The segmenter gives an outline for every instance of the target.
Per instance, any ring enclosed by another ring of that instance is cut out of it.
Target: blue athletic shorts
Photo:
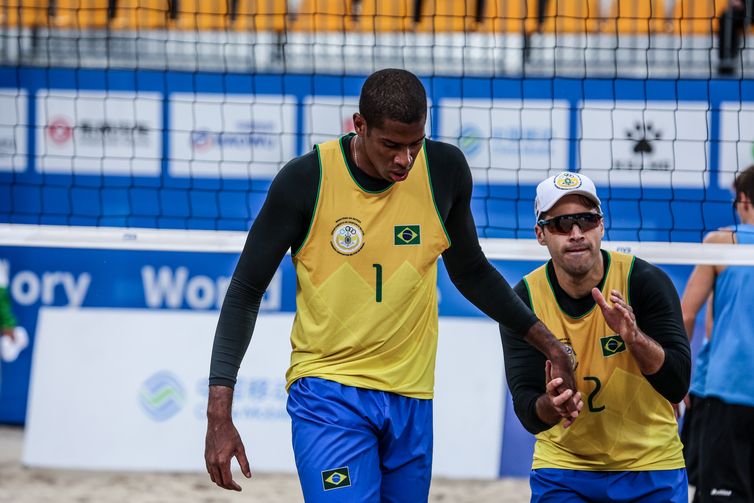
[[[297,468],[304,496],[306,502],[418,503],[427,502],[431,477],[432,443],[432,400],[417,399],[386,392],[357,388],[318,378],[307,377],[299,379],[290,386],[287,409],[292,421],[293,446]]]
[[[532,493],[531,502],[558,502],[571,503],[604,502],[660,503],[688,503],[688,483],[685,469],[646,471],[629,471],[607,472],[556,469],[536,469],[531,471],[530,482]]]

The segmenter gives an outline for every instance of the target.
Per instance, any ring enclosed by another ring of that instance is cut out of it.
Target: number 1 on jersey
[[[372,264],[375,269],[375,301],[379,303],[382,301],[382,264]]]

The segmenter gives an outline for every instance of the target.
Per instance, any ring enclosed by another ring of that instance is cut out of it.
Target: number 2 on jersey
[[[601,389],[601,382],[599,378],[595,376],[585,376],[583,379],[586,381],[593,381],[595,384],[595,388],[589,395],[587,400],[587,404],[590,412],[600,412],[605,409],[605,405],[599,406],[594,406],[594,400]]]
[[[382,301],[382,265],[377,263],[372,265],[375,269],[375,301],[379,303]]]

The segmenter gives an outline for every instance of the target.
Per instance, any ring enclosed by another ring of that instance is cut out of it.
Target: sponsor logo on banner
[[[197,130],[191,132],[190,141],[191,146],[194,151],[205,152],[213,148],[243,149],[247,150],[251,148],[274,148],[277,144],[277,132],[274,130],[275,124],[271,122],[261,122],[253,123],[241,122],[236,125],[233,131],[242,131],[247,130],[247,132],[215,132],[207,130]]]
[[[286,409],[287,395],[285,379],[265,377],[264,375],[246,375],[242,372],[238,376],[234,389],[232,413],[234,419],[276,421],[289,419]],[[196,419],[205,420],[206,416],[207,394],[208,387],[207,379],[203,378],[196,383],[195,409],[194,411]]]
[[[467,125],[460,130],[458,134],[458,147],[468,156],[473,156],[477,154],[482,147],[482,140],[483,140],[481,131],[476,127]]]
[[[492,155],[528,154],[549,157],[551,153],[551,141],[554,133],[552,128],[546,127],[539,128],[533,127],[528,128],[506,127],[493,127],[489,138]],[[470,157],[479,153],[484,139],[480,130],[473,126],[465,126],[458,133],[458,145],[465,154]]]
[[[304,132],[306,140],[305,149],[307,150],[315,144],[335,139],[344,134],[354,131],[353,120],[353,114],[358,111],[358,97],[350,96],[307,96],[304,102]]]
[[[613,169],[622,170],[643,170],[668,171],[672,169],[673,161],[672,157],[661,158],[657,158],[656,146],[656,142],[663,138],[663,132],[649,121],[636,121],[633,126],[625,130],[625,139],[629,140],[633,146],[631,149],[631,155],[624,157],[617,157],[613,162]]]
[[[473,175],[481,181],[510,183],[513,176],[519,182],[537,182],[546,177],[550,170],[565,170],[568,165],[569,119],[567,102],[544,100],[443,99],[440,103],[440,139],[457,145],[467,157]]]
[[[211,309],[220,309],[231,279],[226,276],[212,277],[205,275],[191,275],[187,267],[173,267],[163,266],[158,269],[153,266],[145,266],[140,269],[146,306],[150,308],[161,308],[176,309],[186,306],[192,309],[200,310]],[[260,307],[261,311],[280,310],[282,290],[282,277],[278,269],[264,294]]]
[[[151,419],[158,422],[162,422],[171,418],[181,411],[185,403],[185,392],[184,388],[177,377],[168,371],[162,371],[153,375],[144,381],[139,391],[139,402],[145,414]]]
[[[343,135],[354,131],[353,116],[359,109],[359,98],[355,96],[324,96],[317,95],[304,97],[304,113],[303,132],[305,140],[304,145],[304,150],[310,150],[314,145],[335,139]],[[429,136],[431,132],[431,102],[428,101],[428,114],[425,126],[425,132]]]
[[[272,178],[283,164],[296,155],[297,126],[295,97],[283,95],[243,95],[211,93],[194,94],[176,93],[170,97],[169,121],[182,126],[170,128],[169,172],[174,176],[213,178]]]
[[[341,129],[341,133],[343,134],[355,131],[355,128],[352,115],[350,115],[344,118],[343,119]]]
[[[151,140],[149,127],[146,122],[110,121],[92,121],[84,120],[76,124],[70,117],[59,116],[52,119],[46,127],[48,136],[52,142],[58,145],[64,145],[73,140],[81,145],[140,145],[148,146]]]
[[[593,180],[597,185],[608,184],[612,187],[624,186],[701,188],[707,186],[710,171],[708,166],[709,112],[707,102],[658,101],[615,101],[589,100],[580,104],[579,170]]]
[[[9,287],[10,294],[15,302],[23,306],[30,306],[39,303],[43,305],[59,305],[73,307],[82,307],[91,283],[92,278],[89,273],[76,274],[71,272],[59,271],[45,271],[40,274],[29,270],[21,270],[14,274],[10,280]]]
[[[69,118],[65,117],[56,117],[51,120],[47,126],[47,133],[50,140],[59,145],[65,144],[73,138],[73,127]]]
[[[162,103],[161,94],[118,91],[94,91],[42,90],[36,96],[36,122],[41,126],[36,133],[38,151],[37,168],[42,173],[155,176],[160,174],[162,154]]]
[[[28,127],[27,110],[27,98],[26,91],[19,89],[0,89],[0,171],[21,171],[26,169],[27,163],[26,148]]]

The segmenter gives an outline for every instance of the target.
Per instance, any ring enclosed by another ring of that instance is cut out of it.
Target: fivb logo
[[[156,421],[160,422],[165,421],[176,415],[182,408],[185,403],[185,392],[183,387],[177,378],[172,374],[166,371],[162,371],[153,375],[146,380],[141,387],[139,395],[140,404],[147,416]]]

